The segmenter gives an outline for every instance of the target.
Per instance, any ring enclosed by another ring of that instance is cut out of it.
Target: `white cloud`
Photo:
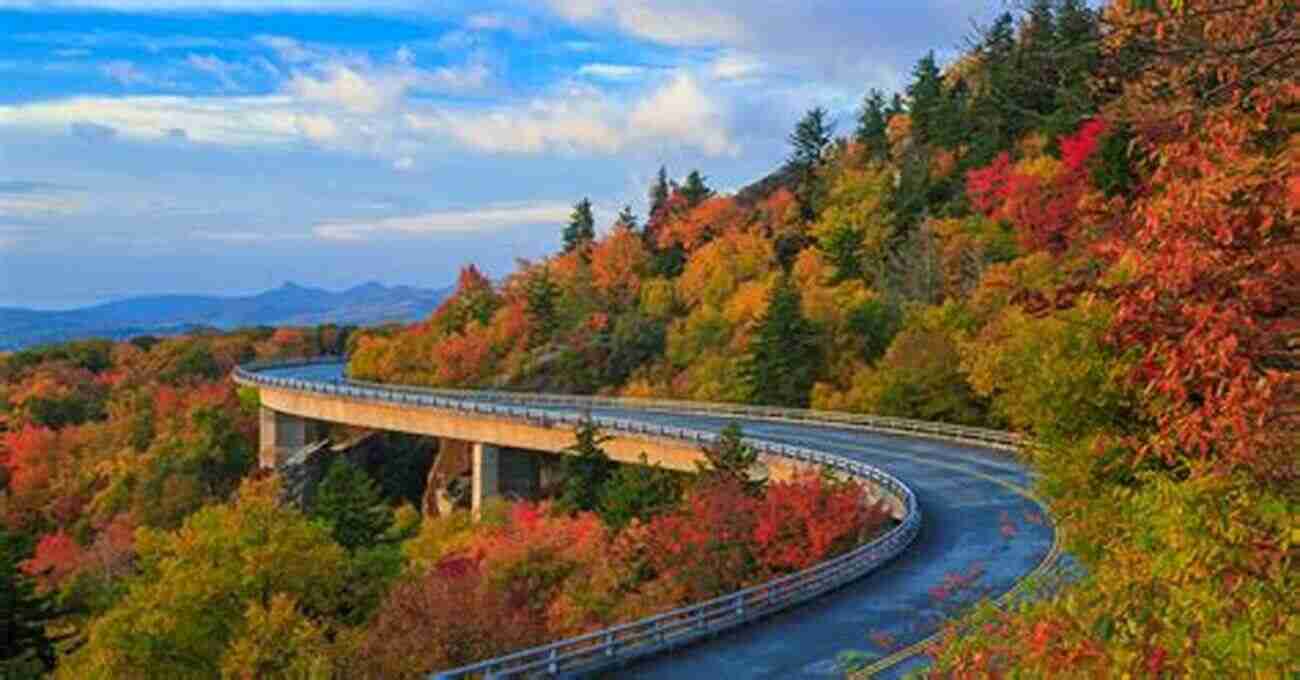
[[[623,81],[636,79],[646,74],[648,70],[646,66],[623,64],[591,63],[580,66],[578,74],[606,80]]]
[[[373,113],[391,107],[410,85],[410,80],[403,78],[384,78],[368,77],[353,69],[341,64],[335,64],[328,67],[319,76],[301,73],[295,75],[286,85],[286,90],[295,96],[307,101],[335,105],[360,113]]]
[[[99,69],[102,74],[124,86],[143,85],[153,84],[153,79],[133,63],[125,60],[115,60],[101,64]]]
[[[410,91],[419,89],[440,92],[460,93],[482,89],[491,79],[492,71],[479,55],[472,55],[470,60],[461,65],[440,67],[431,71],[414,68],[400,61],[395,65],[379,66],[363,61],[351,63],[332,61],[314,70],[296,72],[285,86],[285,90],[297,98],[310,102],[338,106],[355,113],[372,114],[393,110]]]
[[[532,31],[532,26],[526,17],[510,15],[500,12],[490,12],[474,14],[468,17],[465,22],[466,27],[473,30],[504,31],[520,36],[528,36]]]
[[[259,35],[254,38],[255,42],[276,52],[280,59],[288,63],[302,63],[322,58],[322,54],[317,48],[309,46],[291,37],[272,35]]]
[[[971,31],[971,21],[986,21],[1006,4],[987,0],[913,0],[909,2],[864,2],[860,0],[827,0],[815,2],[792,0],[546,0],[553,12],[563,20],[675,47],[718,47],[738,52],[716,64],[720,81],[751,77],[753,64],[739,62],[740,53],[762,54],[765,68],[793,79],[831,84],[855,97],[870,86],[894,87],[925,51],[953,46]]]
[[[678,73],[663,87],[636,105],[629,117],[629,127],[636,135],[656,139],[673,140],[683,145],[695,147],[711,155],[737,154],[740,148],[731,140],[717,104],[705,94],[694,77],[686,73]]]
[[[735,52],[727,52],[716,59],[708,67],[708,72],[711,77],[718,80],[744,80],[760,75],[766,66],[755,56],[751,54]]]
[[[697,149],[711,155],[735,154],[739,147],[732,141],[722,107],[702,91],[693,75],[679,70],[643,99],[629,103],[593,87],[573,84],[552,95],[516,105],[488,110],[435,110],[406,114],[406,124],[414,131],[452,138],[469,148],[496,153],[537,153],[552,152],[613,154],[635,145],[655,147],[674,146]]]
[[[716,9],[714,3],[644,0],[548,0],[551,7],[561,16],[571,21],[585,23],[607,23],[633,35],[666,44],[683,46],[732,44],[745,40],[748,31],[743,21],[735,14]]]
[[[195,238],[205,240],[236,244],[243,244],[279,241],[305,240],[308,236],[301,234],[280,234],[264,232],[247,231],[203,230],[196,230],[190,234]]]
[[[402,156],[393,161],[393,169],[400,171],[407,171],[413,169],[415,164],[414,159],[408,156]]]
[[[41,183],[11,182],[0,182],[0,216],[12,218],[25,219],[70,215],[81,211],[84,207],[84,202],[77,192],[68,187]],[[26,231],[20,227],[5,226],[8,231]]]
[[[317,114],[299,114],[295,121],[298,130],[306,137],[317,142],[329,142],[337,139],[340,135],[339,127],[329,116]]]
[[[570,204],[558,201],[542,201],[522,204],[497,204],[474,209],[437,211],[417,215],[362,221],[334,221],[317,224],[312,232],[322,239],[342,241],[360,241],[369,236],[388,233],[412,236],[452,233],[475,233],[525,225],[560,223],[567,219],[572,209]]]
[[[0,106],[0,124],[54,132],[92,125],[99,129],[107,129],[133,139],[155,140],[170,137],[173,130],[183,129],[191,141],[236,146],[244,146],[285,143],[299,138],[293,102],[285,96],[228,97],[134,96],[130,97],[80,97]]]
[[[482,60],[481,55],[476,55],[468,62],[459,66],[449,66],[437,68],[428,76],[417,81],[421,84],[428,86],[432,89],[445,92],[463,92],[484,89],[489,83],[494,73],[486,62]]]
[[[540,153],[550,151],[613,153],[622,148],[624,141],[621,131],[615,127],[616,113],[594,93],[591,97],[578,96],[536,100],[522,107],[505,107],[490,111],[468,110],[437,110],[426,113],[411,113],[406,116],[406,122],[413,130],[452,138],[469,148],[496,153]]]
[[[189,66],[197,70],[208,74],[217,79],[225,90],[237,90],[242,89],[234,77],[235,73],[241,69],[239,65],[227,62],[213,55],[207,55],[189,54],[186,61]]]

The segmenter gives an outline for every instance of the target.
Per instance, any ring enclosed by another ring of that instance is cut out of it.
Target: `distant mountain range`
[[[342,325],[373,325],[388,322],[407,322],[426,317],[450,294],[451,288],[437,290],[400,286],[389,287],[371,282],[338,292],[286,283],[278,288],[251,296],[233,297],[170,295],[134,297],[88,307],[58,311],[0,307],[0,351],[21,349],[30,346],[91,337],[121,339],[147,334],[172,335],[205,328],[228,329],[247,326],[304,326],[332,323]]]

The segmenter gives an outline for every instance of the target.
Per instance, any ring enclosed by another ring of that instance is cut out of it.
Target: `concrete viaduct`
[[[1056,570],[1059,540],[1043,507],[1029,490],[1032,473],[1005,450],[1016,448],[1015,439],[1005,433],[885,418],[722,405],[474,392],[433,391],[352,382],[337,360],[240,368],[233,377],[239,384],[258,389],[262,405],[260,463],[267,468],[317,438],[321,421],[439,438],[439,460],[458,459],[472,475],[474,508],[493,496],[537,483],[545,468],[526,464],[527,458],[556,456],[573,443],[576,423],[593,418],[612,439],[604,447],[617,462],[637,463],[642,456],[669,469],[693,471],[703,443],[729,422],[739,422],[774,480],[814,466],[861,479],[890,504],[900,524],[879,540],[809,570],[699,605],[458,669],[438,672],[437,678],[574,676],[617,667],[619,678],[842,678],[841,654],[856,651],[872,661],[855,676],[897,678],[924,664],[923,645],[941,626],[952,597],[936,602],[934,590],[959,573],[972,590],[961,597],[1016,598],[1027,578]]]

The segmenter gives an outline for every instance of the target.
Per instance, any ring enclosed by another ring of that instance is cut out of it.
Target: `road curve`
[[[705,430],[718,431],[728,422],[740,422],[747,437],[813,448],[867,462],[898,477],[915,492],[926,521],[913,546],[896,560],[863,578],[820,599],[721,636],[619,669],[618,678],[822,678],[843,676],[839,655],[851,651],[864,652],[866,659],[888,657],[891,663],[874,677],[891,678],[924,663],[923,657],[893,654],[931,636],[950,609],[979,595],[1000,597],[1055,556],[1053,530],[1042,507],[1025,492],[1031,481],[1028,469],[1000,453],[944,441],[879,434],[842,426],[681,413],[645,412],[603,407],[593,414]],[[269,376],[336,384],[343,380],[341,364],[319,364],[261,371]],[[968,584],[954,591],[941,587],[954,574],[964,575]],[[534,405],[562,412],[572,407]]]

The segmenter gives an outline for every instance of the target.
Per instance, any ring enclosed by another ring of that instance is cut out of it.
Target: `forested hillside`
[[[467,266],[454,296],[425,322],[396,333],[367,333],[353,342],[350,370],[357,377],[441,386],[485,386],[806,406],[1010,428],[1034,438],[1025,454],[1044,476],[1040,488],[1086,576],[1020,612],[986,611],[955,624],[936,649],[942,672],[978,678],[987,673],[1233,677],[1294,672],[1300,653],[1298,430],[1300,419],[1300,243],[1295,225],[1300,193],[1300,42],[1294,1],[1260,0],[1231,4],[1177,0],[1115,0],[1096,12],[1079,0],[1038,0],[982,29],[964,54],[948,64],[921,58],[904,93],[868,92],[857,121],[836,121],[816,107],[791,132],[789,162],[772,178],[733,196],[717,195],[699,171],[674,182],[661,170],[644,221],[626,209],[608,230],[597,229],[587,200],[576,204],[561,254],[522,266],[497,284]]]
[[[981,29],[958,59],[921,58],[904,92],[867,92],[853,121],[815,107],[791,130],[789,162],[734,196],[714,192],[704,169],[674,180],[661,169],[644,217],[625,209],[614,225],[596,225],[590,200],[577,202],[560,252],[494,281],[466,265],[455,293],[423,323],[353,333],[331,326],[72,343],[0,355],[0,677],[209,678],[411,677],[700,600],[806,567],[876,536],[891,522],[857,485],[816,476],[776,482],[754,477],[755,452],[730,428],[694,476],[609,463],[595,428],[580,428],[551,501],[491,506],[480,516],[414,510],[427,471],[400,454],[371,470],[336,457],[308,505],[286,503],[279,475],[255,470],[258,398],[227,379],[239,362],[349,351],[351,375],[372,380],[763,403],[884,414],[1013,429],[1033,442],[1023,451],[1069,552],[1082,567],[1076,579],[1005,610],[983,605],[954,619],[931,649],[937,677],[1290,677],[1300,656],[1300,236],[1300,31],[1295,0],[1116,0],[1095,11],[1083,0],[1037,0]],[[335,427],[336,443],[366,435]],[[935,583],[937,601],[961,583]]]

